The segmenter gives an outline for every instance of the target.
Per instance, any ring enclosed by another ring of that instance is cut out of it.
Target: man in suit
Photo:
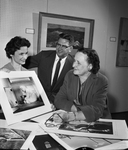
[[[28,69],[36,67],[38,68],[38,76],[41,83],[47,95],[50,102],[52,103],[54,102],[54,98],[55,96],[58,92],[63,83],[64,78],[67,72],[72,69],[72,65],[74,60],[73,56],[69,54],[73,49],[74,37],[68,34],[61,33],[59,36],[59,38],[56,45],[56,51],[50,50],[46,51],[42,51],[37,54],[33,56],[28,57],[28,58],[25,65],[23,66],[26,67]],[[53,84],[54,76],[56,68],[57,63],[59,60],[60,58],[60,67],[58,77],[58,79],[54,86],[51,84]]]

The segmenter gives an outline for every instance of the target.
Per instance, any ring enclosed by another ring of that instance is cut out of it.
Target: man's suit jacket
[[[25,65],[23,66],[29,69],[32,68],[37,67],[38,69],[38,76],[41,83],[51,103],[52,101],[53,103],[54,97],[59,90],[63,83],[64,78],[67,72],[72,69],[72,65],[74,60],[73,56],[69,55],[68,56],[66,59],[66,61],[60,75],[56,84],[52,90],[51,87],[51,80],[52,70],[56,54],[56,51],[51,50],[53,51],[42,51],[36,55],[28,57],[28,58]]]
[[[107,99],[107,95],[108,81],[106,77],[102,74],[100,73],[96,73],[98,74],[91,74],[85,82],[82,87],[82,100],[81,105],[76,105],[79,111],[80,110],[81,110],[85,116],[88,122],[96,121],[97,119],[102,118],[111,118],[111,114],[110,113],[108,104]],[[60,89],[55,98],[55,102],[54,103],[56,108],[58,109],[62,109],[67,111],[71,111],[72,104],[73,106],[77,100],[78,101],[79,82],[79,77],[73,74],[73,72],[71,69],[66,75],[63,85]]]

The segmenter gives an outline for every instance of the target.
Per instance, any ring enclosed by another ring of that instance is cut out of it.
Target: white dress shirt
[[[52,84],[54,76],[57,63],[59,60],[58,54],[57,56],[56,54],[55,60],[53,66],[52,72],[51,83]],[[58,76],[59,76],[65,63],[65,61],[67,57],[63,58],[60,62],[61,64]]]

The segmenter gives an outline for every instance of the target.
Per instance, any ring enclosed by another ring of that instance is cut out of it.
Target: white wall
[[[119,27],[120,17],[128,17],[126,12],[127,4],[128,1],[122,0],[124,1],[116,0],[118,1],[114,0],[110,2],[109,6],[109,10],[107,30],[106,50],[106,63],[105,61],[106,74],[109,79],[109,93],[111,108],[112,111],[123,111],[128,110],[128,91],[127,93],[128,87],[127,76],[128,68],[126,67],[115,67],[116,61],[118,41]],[[111,37],[116,37],[117,42],[110,42],[109,38]],[[116,7],[116,8],[114,7],[115,5]]]
[[[37,43],[38,25],[38,15],[39,11],[43,11],[46,12],[47,6],[47,0],[0,0],[0,6],[1,6],[0,10],[1,22],[0,20],[1,25],[0,30],[0,48],[1,52],[0,59],[0,67],[2,66],[9,61],[6,57],[5,54],[4,49],[7,42],[13,37],[18,35],[26,38],[30,41],[32,45],[31,46],[30,53],[34,54],[33,53],[33,49],[34,51],[37,47]],[[35,34],[26,34],[25,31],[26,28],[34,28],[35,30]]]
[[[9,61],[5,55],[4,48],[7,42],[14,36],[19,35],[27,38],[32,44],[30,49],[30,53],[32,54],[36,53],[37,47],[38,23],[38,15],[40,11],[43,12],[73,16],[78,17],[94,19],[95,21],[94,33],[93,44],[93,48],[96,49],[99,54],[101,62],[101,71],[108,77],[109,81],[109,93],[110,107],[112,112],[128,111],[128,101],[127,103],[128,93],[127,91],[128,87],[128,81],[127,77],[128,73],[128,69],[126,66],[125,68],[121,67],[116,67],[116,59],[118,39],[119,23],[120,17],[127,17],[128,11],[128,5],[127,0],[0,0],[0,55],[0,68]],[[35,34],[26,34],[25,31],[26,28],[31,28],[35,29]],[[110,37],[115,37],[117,42],[110,42]]]

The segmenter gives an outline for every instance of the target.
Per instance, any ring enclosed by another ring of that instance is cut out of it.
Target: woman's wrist
[[[73,112],[74,116],[74,120],[77,120],[77,114],[76,113],[78,112]]]
[[[73,112],[68,112],[64,114],[62,118],[66,121],[70,121],[81,120],[85,120],[86,119],[82,111],[77,112],[77,111]]]
[[[68,115],[68,121],[72,121],[76,120],[76,114],[75,116],[74,112],[69,112]]]

